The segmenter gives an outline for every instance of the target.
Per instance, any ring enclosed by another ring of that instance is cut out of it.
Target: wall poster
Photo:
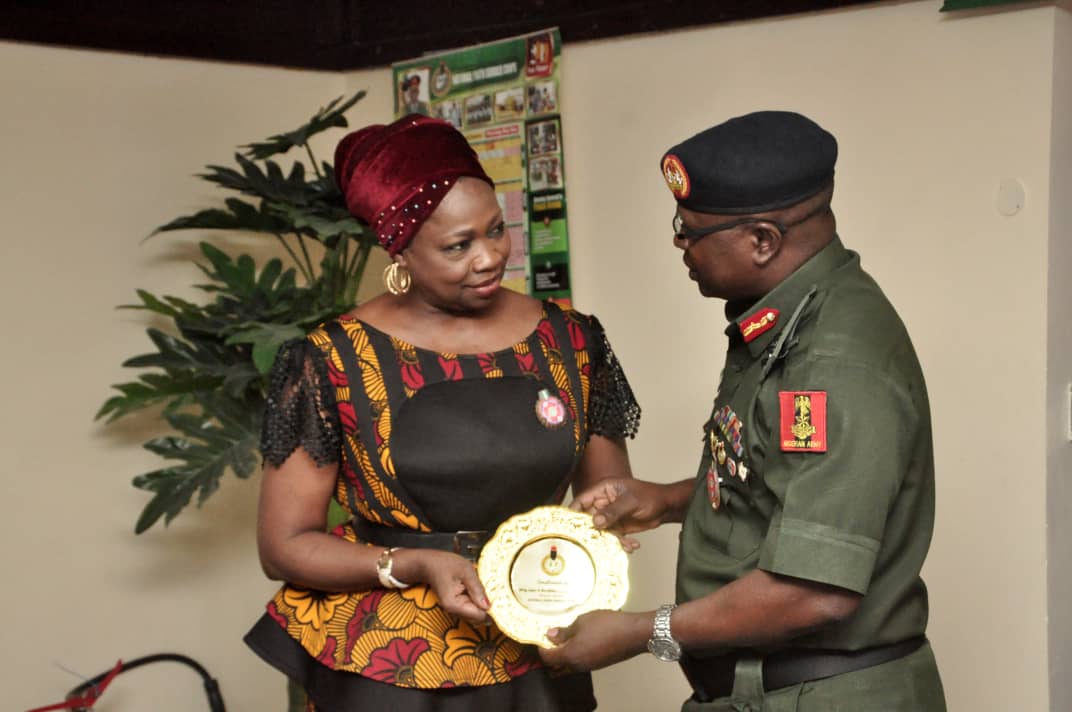
[[[464,133],[494,182],[513,248],[503,285],[520,292],[568,304],[571,298],[569,252],[560,102],[560,32],[554,28],[512,38],[392,64],[396,119],[414,112],[447,120]]]

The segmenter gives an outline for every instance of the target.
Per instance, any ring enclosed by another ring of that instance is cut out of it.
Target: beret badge
[[[691,190],[691,182],[688,173],[680,159],[675,154],[667,154],[664,158],[662,164],[662,172],[668,186],[677,200],[684,200],[689,197]]]

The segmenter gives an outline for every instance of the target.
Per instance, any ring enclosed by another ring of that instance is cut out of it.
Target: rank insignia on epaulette
[[[766,308],[760,310],[750,317],[741,322],[739,326],[742,335],[746,343],[750,342],[757,338],[762,334],[774,327],[777,322],[780,311],[772,308]]]
[[[781,450],[788,452],[827,452],[827,426],[826,411],[827,393],[823,391],[780,391],[779,395],[780,411],[780,436]]]

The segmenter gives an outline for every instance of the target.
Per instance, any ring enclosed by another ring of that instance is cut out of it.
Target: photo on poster
[[[462,107],[459,101],[451,100],[445,100],[437,103],[433,105],[434,116],[449,122],[456,128],[462,128]]]
[[[559,119],[555,119],[528,124],[528,140],[529,156],[535,156],[560,152],[559,135]]]
[[[476,126],[491,123],[493,119],[492,96],[488,94],[478,94],[465,98],[464,123],[466,127]]]
[[[543,261],[534,261],[532,267],[533,287],[536,292],[564,292],[570,289],[569,266],[563,255],[559,259]]]
[[[524,97],[524,92],[521,86],[506,89],[496,92],[495,97],[495,118],[496,122],[502,122],[522,118],[525,110]]]
[[[527,89],[527,106],[529,115],[535,115],[558,112],[557,90],[555,81],[542,81],[528,84]]]
[[[400,76],[398,100],[399,115],[420,114],[427,116],[431,115],[429,107],[429,77],[430,69],[425,66],[408,70]]]
[[[564,187],[560,158],[556,156],[533,158],[529,164],[529,191],[537,191]]]
[[[568,253],[569,249],[566,213],[565,192],[551,192],[545,194],[532,196],[531,201],[529,238],[531,255],[545,255],[559,253]]]
[[[552,32],[542,32],[528,37],[526,51],[526,77],[550,77],[554,70],[554,63],[555,51],[554,36]]]

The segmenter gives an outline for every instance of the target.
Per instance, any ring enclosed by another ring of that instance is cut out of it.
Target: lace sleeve
[[[591,392],[589,407],[589,435],[596,434],[612,438],[635,437],[639,428],[641,410],[619,362],[598,319],[591,317],[594,347],[592,353]]]
[[[321,467],[338,461],[341,447],[341,431],[333,389],[327,374],[327,367],[323,354],[307,339],[298,339],[284,344],[277,356],[270,377],[261,436],[260,448],[265,464],[278,467],[299,447],[304,448]]]

